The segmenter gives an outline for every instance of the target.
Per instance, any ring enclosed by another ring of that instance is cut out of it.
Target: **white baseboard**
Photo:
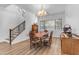
[[[28,37],[24,39],[19,39],[21,40],[17,39],[15,40],[11,43],[14,44],[24,41],[30,39]]]
[[[24,41],[29,39],[29,37],[22,39],[16,39],[12,41],[12,44],[14,44]],[[2,39],[1,38],[0,43],[5,42],[9,43],[9,41],[4,39]]]
[[[9,43],[9,41],[4,39],[2,39],[1,38],[0,43],[5,42]]]

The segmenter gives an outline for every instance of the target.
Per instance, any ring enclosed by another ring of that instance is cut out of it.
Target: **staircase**
[[[14,28],[13,29],[9,29],[9,42],[11,46],[13,40],[22,33],[25,29],[25,21],[24,21],[18,25]]]

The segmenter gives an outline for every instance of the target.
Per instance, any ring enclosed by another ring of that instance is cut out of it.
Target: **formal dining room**
[[[78,28],[79,24],[79,4],[0,4],[0,55],[79,55],[79,26]]]

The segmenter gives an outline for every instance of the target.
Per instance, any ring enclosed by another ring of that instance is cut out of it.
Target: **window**
[[[57,19],[59,20],[55,20],[55,29],[62,29],[62,19]]]
[[[58,29],[62,29],[62,19],[57,19],[59,20],[46,20],[40,21],[40,28],[43,29],[51,28]]]

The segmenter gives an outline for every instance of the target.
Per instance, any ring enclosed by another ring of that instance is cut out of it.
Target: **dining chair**
[[[34,32],[32,31],[31,30],[29,34],[30,40],[30,48],[34,47],[37,48],[38,46],[39,44],[40,46],[40,39],[34,36]]]
[[[47,34],[43,35],[42,40],[44,41],[47,37],[48,39],[48,34],[48,30],[45,30],[43,31],[47,33]]]
[[[44,44],[45,46],[49,46],[50,47],[52,43],[52,42],[53,30],[52,32],[51,30],[50,35],[48,38],[44,39]]]

